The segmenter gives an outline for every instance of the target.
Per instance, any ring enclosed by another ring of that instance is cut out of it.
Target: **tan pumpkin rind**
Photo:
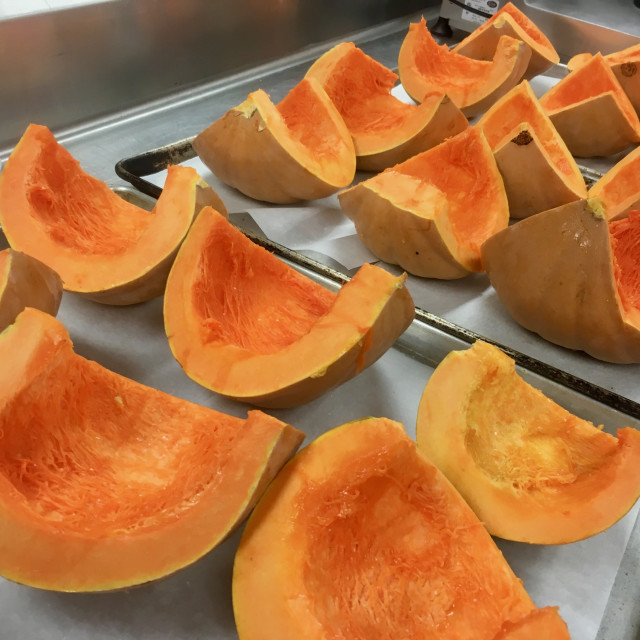
[[[246,237],[212,209],[206,207],[197,218],[177,258],[168,280],[164,301],[165,328],[173,354],[188,376],[216,393],[264,407],[290,407],[309,402],[358,374],[378,359],[410,324],[416,310],[405,284],[406,275],[396,277],[379,267],[367,263],[335,294],[291,267]]]
[[[118,305],[133,304],[161,295],[175,254],[187,231],[199,206],[197,197],[211,191],[193,168],[180,166],[169,167],[164,189],[153,211],[149,212],[120,198],[103,182],[86,173],[68,151],[58,143],[52,133],[45,126],[30,124],[6,163],[0,176],[0,223],[11,247],[34,257],[59,274],[66,289],[102,303]]]
[[[640,258],[637,252],[640,244],[633,241],[640,233],[640,218],[631,217],[629,239],[617,251],[613,252],[610,225],[626,222],[608,223],[598,200],[581,200],[532,216],[513,225],[489,238],[482,247],[482,258],[489,278],[501,302],[518,323],[552,342],[571,349],[582,350],[601,360],[620,363],[640,362],[640,313],[636,307],[640,305],[634,283]],[[624,273],[618,266],[626,255]]]
[[[523,81],[492,106],[478,121],[476,126],[482,128],[493,151],[504,182],[511,217],[520,219],[579,199],[587,198],[587,189],[584,179],[576,162],[560,135],[544,111],[527,81]]]
[[[473,126],[460,134],[339,194],[338,199],[343,210],[354,222],[358,235],[367,248],[380,259],[396,265],[417,276],[447,279],[459,278],[483,270],[481,259],[481,246],[488,237],[507,226],[509,218],[508,204],[501,178],[490,148],[481,130]]]
[[[335,105],[353,137],[358,170],[379,171],[403,161],[416,154],[430,148],[465,129],[468,124],[467,119],[451,100],[441,92],[426,97],[419,105],[404,103],[391,93],[398,79],[397,74],[367,55],[352,42],[344,42],[335,46],[316,60],[307,72],[306,77],[317,78]]]
[[[634,108],[636,113],[640,114],[640,45],[633,45],[622,50],[605,55],[604,59],[610,67]],[[586,63],[593,55],[589,53],[583,53],[573,56],[567,63],[568,71],[574,71],[579,67]]]
[[[25,307],[35,308],[55,316],[58,310],[61,300],[63,291],[62,282],[58,274],[41,262],[21,252],[8,248],[0,252],[0,332],[10,325]]]
[[[626,217],[632,209],[640,209],[640,146],[628,153],[611,168],[596,182],[591,186],[588,192],[589,198],[599,198],[604,205],[606,217],[610,220],[614,220]]]
[[[260,89],[250,94],[244,102],[230,110],[194,138],[193,147],[204,164],[221,180],[251,198],[272,203],[288,203],[325,197],[350,184],[355,175],[356,161],[352,138],[341,116],[318,82],[312,78],[305,78],[292,89],[282,101],[275,106],[266,92]]]
[[[384,418],[368,418],[331,429],[299,452],[282,470],[258,504],[247,522],[235,557],[233,573],[233,608],[240,640],[360,638],[422,638],[468,640],[493,640],[506,621],[517,621],[535,609],[533,603],[477,517],[441,473],[419,452],[401,424]]]
[[[526,382],[516,373],[514,361],[494,346],[478,341],[468,350],[451,352],[438,366],[427,383],[418,408],[417,441],[420,449],[454,485],[492,535],[510,540],[538,544],[564,544],[590,537],[610,527],[628,512],[640,496],[640,431],[627,427],[619,429],[617,438],[567,411]]]
[[[430,33],[423,18],[420,22],[411,24],[401,46],[398,61],[398,70],[402,84],[407,94],[417,102],[421,102],[433,92],[445,92],[468,118],[483,112],[521,80],[531,57],[531,48],[521,41],[504,35],[500,38],[492,61],[474,60],[450,50],[446,45],[438,45]]]
[[[499,11],[476,28],[458,44],[452,50],[457,53],[472,58],[482,60],[491,60],[495,53],[500,37],[504,35],[520,40],[527,44],[531,50],[531,57],[524,75],[524,79],[530,79],[544,72],[553,66],[559,63],[559,56],[552,43],[530,18],[509,1]]]
[[[303,440],[303,433],[259,411],[251,411],[246,421],[200,406],[129,380],[77,355],[64,327],[54,317],[34,309],[25,309],[0,336],[0,425],[3,435],[0,453],[0,572],[5,578],[39,588],[61,591],[100,591],[117,589],[159,579],[192,563],[216,546],[243,520],[268,483]]]
[[[574,156],[583,157],[607,156],[622,151],[631,145],[640,142],[640,121],[633,106],[617,80],[613,72],[601,54],[596,54],[587,62],[563,78],[540,98],[540,103]]]

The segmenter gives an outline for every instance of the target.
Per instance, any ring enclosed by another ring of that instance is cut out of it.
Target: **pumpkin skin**
[[[61,591],[98,591],[111,590],[156,580],[189,565],[220,543],[244,518],[275,473],[299,445],[304,435],[294,428],[256,410],[244,421],[133,382],[75,354],[66,330],[54,317],[29,307],[0,336],[0,426],[5,434],[0,445],[0,574],[11,580],[39,588]]]
[[[597,198],[604,204],[606,217],[610,220],[615,220],[626,217],[631,210],[640,209],[640,146],[626,155],[610,169],[595,183],[591,187],[588,192],[589,198]]]
[[[447,279],[459,278],[483,270],[481,259],[481,244],[492,234],[506,227],[509,219],[508,205],[502,181],[490,148],[481,130],[472,127],[454,137],[339,194],[338,199],[343,210],[354,222],[359,237],[369,250],[382,260],[394,264],[417,276]]]
[[[563,140],[542,108],[529,84],[525,79],[491,107],[478,121],[476,125],[482,128],[493,151],[503,180],[509,204],[510,217],[520,219],[580,199],[587,198],[587,187],[577,164]]]
[[[358,374],[378,359],[410,324],[415,314],[415,307],[405,284],[406,275],[395,277],[379,267],[365,263],[337,295],[314,282],[244,236],[213,209],[205,208],[197,218],[175,262],[168,280],[164,301],[165,328],[173,355],[189,377],[216,393],[264,407],[290,407],[309,402]]]
[[[618,438],[602,431],[591,423],[571,414],[528,384],[516,373],[514,361],[494,346],[478,341],[468,350],[450,353],[438,366],[427,383],[419,405],[417,423],[417,442],[420,449],[454,485],[492,535],[511,540],[537,544],[565,544],[589,537],[607,529],[626,514],[640,496],[640,432],[629,427],[618,430]]]
[[[540,29],[526,15],[509,1],[497,12],[474,30],[457,45],[452,49],[455,53],[479,60],[492,60],[500,37],[504,35],[520,40],[527,44],[531,50],[531,56],[524,76],[526,80],[540,74],[559,63],[559,56],[552,44]]]
[[[52,133],[45,126],[30,124],[8,159],[0,176],[0,223],[11,247],[35,257],[61,276],[65,289],[105,304],[122,305],[138,303],[162,294],[173,258],[203,200],[220,200],[191,167],[169,167],[163,192],[151,213],[121,199],[103,182],[85,173],[71,154],[58,143]]]
[[[252,92],[244,102],[233,108],[195,137],[193,147],[204,164],[221,180],[251,198],[272,203],[288,203],[325,197],[350,184],[354,177],[356,166],[355,152],[351,135],[337,110],[316,79],[304,78],[276,107],[262,89]]]
[[[604,56],[604,59],[610,67],[634,108],[636,113],[640,114],[640,45],[634,45],[625,49]],[[573,56],[567,63],[568,71],[573,71],[587,62],[593,55],[589,53],[583,53]]]
[[[640,142],[640,121],[629,99],[601,54],[596,54],[587,62],[563,78],[540,98],[540,103],[574,156],[583,157],[607,156],[623,150],[633,144]]]
[[[19,313],[26,307],[33,307],[55,316],[57,312],[61,301],[63,289],[59,275],[41,262],[23,253],[8,248],[0,252],[0,332],[12,323]]]
[[[353,138],[358,170],[379,171],[401,162],[418,153],[430,148],[465,129],[468,125],[467,119],[451,100],[442,93],[434,93],[428,96],[418,105],[404,103],[390,93],[399,78],[395,73],[364,53],[351,42],[344,42],[337,45],[317,59],[307,72],[306,77],[314,77],[320,82],[343,118]]]
[[[519,620],[535,607],[484,527],[442,474],[417,449],[401,424],[384,418],[367,418],[330,430],[300,451],[282,470],[257,505],[247,523],[235,557],[232,588],[236,624],[240,640],[292,639],[325,640],[342,636],[355,639],[400,637],[466,640],[492,640],[507,620]]]
[[[523,220],[489,238],[482,247],[482,255],[487,274],[501,302],[518,323],[552,342],[571,349],[582,350],[596,358],[609,362],[624,363],[640,362],[640,324],[637,294],[633,288],[639,259],[637,237],[640,232],[640,215],[630,216],[626,219],[608,223],[598,200],[573,202]]]
[[[423,18],[420,22],[411,24],[401,46],[398,61],[398,69],[402,85],[406,91],[416,102],[420,102],[428,95],[434,92],[445,92],[467,117],[472,117],[484,111],[520,81],[530,60],[531,49],[521,41],[507,36],[501,36],[492,61],[475,60],[454,52],[445,45],[438,45],[431,35]]]

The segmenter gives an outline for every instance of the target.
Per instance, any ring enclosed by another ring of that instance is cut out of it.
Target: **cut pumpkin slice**
[[[587,196],[587,187],[577,164],[562,138],[544,111],[527,81],[523,81],[492,106],[478,121],[476,126],[482,128],[493,151],[505,185],[511,218],[523,218]]]
[[[364,638],[417,638],[469,640],[493,640],[507,621],[519,621],[536,608],[480,521],[448,481],[419,451],[400,423],[382,418],[367,418],[331,430],[300,451],[278,475],[249,518],[236,553],[233,572],[233,607],[240,640]]]
[[[529,79],[544,72],[559,62],[559,55],[550,41],[531,19],[510,2],[507,2],[498,12],[475,29],[457,45],[453,48],[453,52],[472,58],[482,60],[491,60],[495,53],[500,37],[504,35],[521,40],[529,46],[532,54],[523,78]]]
[[[430,148],[465,129],[468,123],[466,118],[450,99],[440,92],[425,97],[421,105],[407,104],[390,93],[399,78],[395,73],[369,56],[349,41],[337,45],[320,57],[311,67],[306,75],[318,79],[343,118],[353,138],[357,160],[357,167],[362,170],[379,171],[403,161],[420,152]]]
[[[8,248],[0,252],[0,332],[12,323],[19,313],[26,307],[35,308],[55,316],[57,312],[61,301],[63,289],[59,275],[41,262],[23,253]]]
[[[500,300],[518,323],[552,342],[571,349],[582,350],[601,360],[622,363],[640,362],[640,213],[608,223],[598,199],[578,201],[532,216],[513,225],[489,238],[482,247],[482,255],[488,276]]]
[[[412,23],[399,51],[398,67],[401,82],[406,92],[417,102],[421,102],[433,92],[445,92],[467,117],[481,113],[520,81],[527,67],[531,54],[529,46],[519,40],[506,36],[500,38],[493,59],[489,61],[475,60],[454,52],[445,45],[438,45],[427,28],[424,18],[418,23]]]
[[[604,56],[604,59],[610,67],[621,86],[635,109],[636,113],[640,115],[640,43]],[[588,53],[582,53],[575,56],[570,59],[567,64],[569,71],[573,71],[582,66],[591,59],[592,54]]]
[[[583,157],[607,156],[623,150],[633,144],[640,142],[640,121],[629,99],[601,54],[596,54],[587,62],[563,78],[540,98],[540,103],[574,156]]]
[[[626,155],[610,169],[589,189],[588,194],[590,198],[597,198],[601,200],[604,206],[606,216],[609,220],[613,220],[626,217],[632,209],[640,209],[640,146]]]
[[[356,161],[352,138],[342,118],[316,79],[305,78],[291,90],[279,104],[274,105],[267,93],[260,89],[251,93],[245,101],[232,109],[194,138],[192,145],[203,163],[221,180],[251,198],[272,203],[288,203],[325,197],[350,184],[355,175]]]
[[[291,407],[308,402],[356,375],[377,360],[410,324],[416,310],[405,284],[406,274],[396,278],[381,268],[366,263],[337,295],[311,280],[247,238],[211,208],[205,208],[197,218],[180,252],[169,277],[164,302],[165,328],[173,354],[188,375],[202,385],[222,395],[267,407]]]
[[[564,544],[592,536],[608,528],[626,514],[640,496],[640,432],[628,427],[618,430],[617,438],[567,411],[526,382],[516,373],[514,361],[494,346],[478,341],[468,350],[451,352],[438,366],[426,385],[418,410],[417,431],[418,447],[451,481],[492,535],[511,540],[539,544]]]
[[[227,213],[219,198],[201,179],[193,168],[178,166],[170,167],[162,194],[152,212],[140,208],[119,197],[103,182],[86,173],[68,151],[59,144],[45,126],[30,124],[0,174],[0,222],[11,247],[36,258],[59,274],[66,289],[107,304],[123,305],[141,302],[162,294],[173,258],[197,211],[205,203],[214,203]]]
[[[0,574],[11,580],[40,588],[62,591],[107,591],[159,579],[194,562],[222,541],[242,521],[275,473],[297,448],[304,436],[300,431],[256,410],[245,421],[180,399],[122,377],[76,354],[65,328],[54,317],[34,309],[25,309],[0,336],[0,433]]]
[[[505,622],[503,627],[494,640],[539,640],[543,639],[550,640],[571,640],[568,628],[564,621],[560,616],[556,607],[544,607],[536,609],[529,614],[525,616],[520,620],[514,622],[510,621]]]
[[[481,246],[488,237],[507,226],[509,218],[508,204],[502,181],[491,150],[481,130],[472,127],[454,137],[339,194],[340,206],[354,222],[358,236],[371,252],[386,262],[397,265],[417,276],[447,279],[459,278],[483,270],[481,259]]]

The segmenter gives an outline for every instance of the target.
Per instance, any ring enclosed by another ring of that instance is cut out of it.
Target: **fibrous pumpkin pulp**
[[[325,640],[341,637],[362,640],[377,638],[432,638],[436,640],[492,640],[501,634],[506,622],[525,621],[536,608],[480,521],[443,475],[421,454],[400,423],[382,418],[369,418],[332,429],[303,449],[287,464],[267,490],[247,522],[235,558],[233,574],[233,607],[240,640],[294,639]]]
[[[19,313],[26,307],[36,308],[55,316],[57,312],[61,301],[63,289],[59,275],[41,262],[23,253],[8,248],[0,252],[0,332],[12,323]]]
[[[618,430],[617,437],[570,413],[523,380],[516,372],[514,361],[497,348],[483,342],[477,342],[468,350],[452,352],[440,363],[426,385],[418,410],[417,429],[418,446],[455,486],[492,535],[512,540],[538,544],[563,544],[586,538],[607,529],[626,514],[640,496],[640,431],[627,427]]]
[[[523,41],[531,50],[531,56],[523,78],[529,79],[542,73],[559,62],[559,55],[549,40],[531,19],[509,1],[500,10],[475,29],[457,45],[452,50],[457,53],[472,58],[482,60],[492,60],[500,38],[505,35]]]
[[[607,156],[623,150],[633,144],[640,142],[640,121],[629,99],[601,54],[596,54],[587,62],[563,78],[540,98],[540,103],[574,156],[582,157]]]
[[[502,181],[491,150],[481,130],[471,126],[460,134],[339,194],[340,206],[354,222],[360,240],[381,260],[397,265],[417,276],[447,279],[459,278],[483,270],[480,251],[482,243],[491,235],[507,226],[509,217],[508,205]]]
[[[602,206],[597,199],[577,201],[530,217],[517,223],[489,238],[482,247],[482,255],[488,276],[499,298],[517,322],[552,342],[573,349],[582,350],[601,360],[622,363],[640,362],[640,212],[631,212],[626,219],[607,222]]]
[[[640,45],[636,44],[619,51],[614,52],[604,56],[604,60],[610,67],[619,83],[626,94],[637,113],[640,114]],[[573,71],[587,62],[591,59],[592,54],[588,53],[581,53],[571,58],[567,63],[568,71]]]
[[[256,410],[244,420],[211,410],[136,383],[76,354],[65,328],[54,317],[29,307],[0,336],[0,575],[31,586],[60,591],[89,591],[112,590],[161,578],[196,561],[220,542],[243,520],[265,487],[303,438],[302,432]]]
[[[481,127],[494,153],[498,167],[502,176],[509,204],[509,210],[511,218],[523,218],[587,196],[587,186],[576,162],[560,135],[542,108],[526,79],[511,90],[490,108],[478,121],[476,126]]]
[[[233,108],[195,137],[192,144],[203,163],[221,180],[251,198],[272,203],[287,203],[326,197],[350,184],[355,175],[356,161],[352,138],[342,118],[326,93],[315,79],[305,78],[292,89],[282,101],[275,106],[266,92],[260,89],[251,93],[244,102]]]
[[[418,105],[405,103],[391,93],[398,79],[395,73],[369,56],[349,41],[337,45],[320,57],[311,67],[306,75],[319,81],[337,108],[352,135],[359,169],[378,171],[403,161],[415,154],[430,148],[467,128],[467,119],[449,98],[439,91],[428,96]]]
[[[520,40],[506,36],[500,36],[492,61],[475,60],[452,51],[445,45],[438,45],[427,28],[424,18],[418,23],[412,23],[399,51],[398,66],[401,82],[406,92],[417,102],[421,102],[433,92],[445,92],[467,117],[481,113],[520,81],[527,68],[531,55],[531,48]]]
[[[626,217],[632,209],[640,209],[640,147],[637,148],[628,153],[611,168],[594,184],[590,188],[587,195],[591,198],[597,198],[602,202],[607,219],[612,220]]]
[[[194,223],[171,271],[164,299],[165,328],[173,354],[188,375],[204,386],[220,394],[262,406],[277,407],[295,406],[310,401],[361,372],[383,354],[412,321],[415,311],[412,299],[405,285],[406,275],[396,277],[379,267],[367,264],[336,294],[297,271],[246,237],[212,209],[205,207]]]
[[[66,289],[107,304],[130,304],[144,301],[162,294],[173,258],[202,202],[220,204],[219,198],[201,179],[193,168],[178,166],[170,167],[162,194],[153,211],[149,212],[120,198],[103,182],[86,173],[68,151],[60,145],[47,127],[31,124],[27,129],[0,173],[0,222],[11,247],[36,258],[58,273]]]

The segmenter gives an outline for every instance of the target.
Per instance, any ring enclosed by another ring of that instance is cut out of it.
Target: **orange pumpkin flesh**
[[[597,198],[601,200],[605,208],[606,217],[610,220],[626,217],[631,210],[640,208],[640,146],[626,155],[610,169],[589,189],[588,194],[590,198]]]
[[[27,129],[5,165],[0,178],[0,222],[11,247],[35,257],[60,275],[66,289],[107,304],[133,304],[162,294],[168,272],[177,249],[188,229],[198,206],[199,189],[210,190],[193,169],[188,167],[170,167],[163,192],[152,213],[127,202],[112,192],[106,184],[85,173],[69,152],[60,145],[46,127],[31,124]]]
[[[511,622],[505,622],[501,631],[493,640],[571,640],[567,626],[558,613],[556,607],[545,607],[536,609],[519,621]]]
[[[481,130],[473,127],[442,143],[339,194],[340,206],[354,222],[359,238],[377,257],[389,263],[397,264],[414,275],[447,279],[462,277],[481,270],[480,247],[487,237],[508,225],[508,206],[501,178],[491,151]]]
[[[243,103],[235,107],[194,138],[193,146],[203,163],[220,179],[249,197],[272,203],[287,203],[326,197],[351,183],[355,174],[355,152],[350,134],[336,108],[316,80],[305,78],[276,106],[262,89],[252,92]]]
[[[521,40],[531,48],[531,57],[524,76],[527,80],[542,73],[559,62],[559,55],[549,40],[535,24],[535,23],[509,1],[497,12],[454,47],[453,51],[461,55],[480,60],[492,60],[500,37],[504,35]]]
[[[493,151],[504,182],[511,218],[523,218],[587,196],[587,188],[579,168],[566,145],[541,106],[527,81],[523,81],[492,106],[479,120],[476,126],[482,128]]]
[[[610,67],[623,90],[626,94],[637,113],[640,114],[640,45],[634,45],[625,49],[604,56],[604,59]],[[569,71],[573,71],[581,66],[591,59],[592,55],[588,53],[582,53],[572,57],[567,64]]]
[[[378,359],[410,324],[414,316],[414,305],[405,285],[406,276],[395,277],[378,267],[366,263],[337,295],[309,279],[248,239],[212,209],[205,208],[197,218],[177,258],[168,280],[164,306],[165,328],[173,354],[188,375],[202,385],[220,394],[262,406],[287,407],[306,403],[356,375]]]
[[[640,218],[635,216],[608,224],[598,200],[574,202],[523,220],[489,238],[482,247],[482,255],[488,276],[502,303],[518,323],[548,340],[568,348],[582,350],[601,360],[621,363],[640,362],[640,325],[637,290],[639,281],[637,266],[640,262]]]
[[[620,429],[616,438],[563,409],[517,375],[513,360],[488,343],[476,342],[469,350],[451,353],[442,361],[427,383],[418,409],[417,440],[419,448],[444,474],[458,490],[492,535],[516,541],[540,544],[563,544],[589,537],[606,529],[626,514],[640,496],[640,432],[630,428]]]
[[[519,620],[535,607],[479,520],[445,478],[417,449],[400,424],[383,418],[369,418],[332,429],[303,449],[285,466],[259,502],[248,521],[236,554],[233,575],[233,606],[240,640],[259,640],[276,638],[318,640],[340,637],[359,639],[402,637],[467,640],[493,640],[506,620]]]
[[[274,474],[301,442],[302,433],[256,410],[245,421],[202,407],[131,381],[75,354],[66,330],[53,316],[28,308],[0,336],[0,432],[0,573],[9,579],[40,588],[67,591],[110,590],[158,579],[191,563],[220,543],[245,516]]]
[[[58,274],[39,261],[25,254],[8,248],[0,252],[0,332],[12,323],[19,313],[26,307],[36,308],[55,316],[58,310],[62,296],[62,282]]]
[[[573,155],[583,157],[606,156],[623,150],[632,144],[640,142],[640,121],[629,99],[601,54],[596,54],[586,63],[562,79],[540,98],[540,103],[547,113]]]
[[[398,163],[445,140],[467,128],[467,119],[451,100],[441,93],[435,93],[425,98],[421,105],[406,104],[390,94],[398,78],[395,73],[370,57],[349,41],[337,45],[320,57],[307,72],[306,77],[314,77],[320,82],[343,118],[353,138],[358,169],[378,171]]]
[[[473,60],[452,51],[445,45],[438,45],[427,28],[424,18],[418,23],[412,23],[400,49],[398,63],[399,74],[404,89],[416,102],[420,102],[428,95],[434,92],[445,92],[467,117],[481,113],[519,82],[527,67],[531,54],[531,49],[521,41],[505,36],[500,38],[492,61]]]

